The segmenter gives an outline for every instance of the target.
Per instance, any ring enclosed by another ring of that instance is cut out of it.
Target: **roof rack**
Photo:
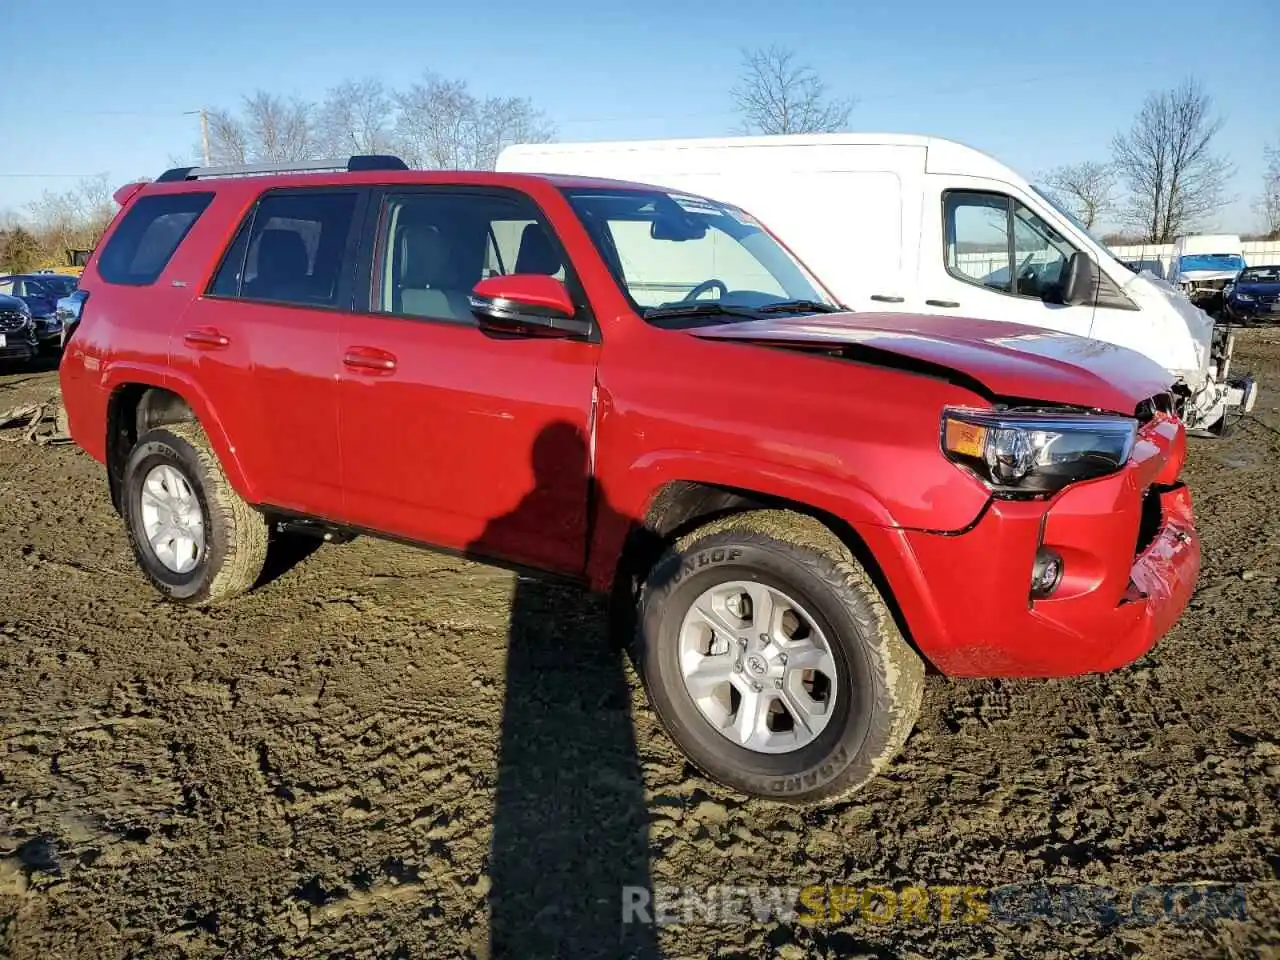
[[[345,160],[338,159],[203,167],[178,167],[169,169],[159,176],[156,182],[171,182],[230,177],[266,175],[299,172],[342,171],[353,172],[382,171],[400,171],[409,169],[404,161],[394,155],[354,155]]]

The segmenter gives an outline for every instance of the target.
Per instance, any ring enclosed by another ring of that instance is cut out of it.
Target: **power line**
[[[82,179],[100,175],[107,171],[98,171],[94,173],[63,173],[41,172],[0,172],[0,178],[78,178]]]

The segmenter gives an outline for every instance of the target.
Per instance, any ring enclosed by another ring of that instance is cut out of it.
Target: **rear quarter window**
[[[97,271],[103,280],[113,284],[146,285],[153,283],[164,269],[191,228],[212,200],[213,193],[183,193],[139,198],[130,208],[110,238],[99,260]]]

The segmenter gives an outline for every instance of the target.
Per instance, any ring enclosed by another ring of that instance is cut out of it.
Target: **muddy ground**
[[[100,467],[75,449],[0,442],[0,953],[12,957],[317,957],[544,956],[788,957],[995,956],[1187,957],[1280,955],[1280,653],[1280,330],[1245,337],[1237,359],[1263,382],[1257,417],[1226,442],[1195,441],[1189,471],[1204,540],[1205,568],[1191,611],[1147,659],[1108,676],[1045,682],[929,681],[921,720],[894,768],[851,802],[814,812],[744,801],[705,781],[684,763],[644,703],[629,664],[608,645],[602,606],[566,588],[546,587],[485,566],[366,539],[318,549],[236,604],[207,613],[160,603],[135,570]],[[1136,919],[1085,913],[1064,921],[1006,904],[985,917],[956,907],[944,922],[936,889],[927,912],[881,922],[858,911],[814,925],[768,919],[620,927],[622,886],[1003,885],[1046,882],[1115,890],[1122,909],[1144,884],[1241,884],[1246,899],[1215,920],[1172,903],[1182,920],[1163,918],[1156,897]],[[0,374],[0,409],[55,390],[53,372]]]

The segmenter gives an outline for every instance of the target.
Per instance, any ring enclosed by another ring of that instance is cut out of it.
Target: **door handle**
[[[903,303],[905,298],[900,296],[885,295],[879,294],[874,294],[870,296],[870,300],[878,302],[891,303]]]
[[[198,328],[185,333],[183,339],[186,344],[196,349],[221,349],[230,345],[230,338],[213,328]]]
[[[357,346],[347,350],[343,357],[344,365],[359,372],[382,374],[390,373],[396,368],[397,359],[394,355],[387,351],[371,347]]]
[[[930,306],[946,308],[957,308],[960,306],[959,302],[947,300],[928,299],[924,302]]]

